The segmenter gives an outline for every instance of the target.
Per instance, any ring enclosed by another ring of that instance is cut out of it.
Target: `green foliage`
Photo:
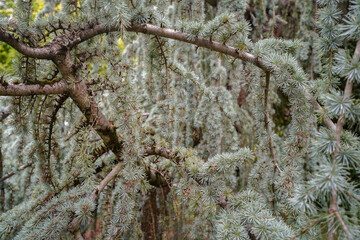
[[[360,102],[357,89],[360,82],[360,58],[356,51],[360,35],[360,2],[355,0],[323,0],[313,1],[277,0],[165,1],[50,0],[46,1],[7,1],[0,3],[0,34],[6,31],[27,46],[45,49],[50,43],[64,44],[85,29],[93,30],[95,26],[105,26],[106,34],[94,36],[70,49],[64,46],[61,51],[69,51],[66,57],[74,62],[70,72],[80,81],[66,79],[71,88],[80,82],[86,86],[88,95],[33,96],[1,97],[0,110],[9,108],[12,114],[0,120],[2,176],[10,172],[15,173],[1,182],[0,239],[71,239],[77,234],[85,234],[92,239],[225,239],[310,239],[349,239],[360,234],[359,191],[360,142],[359,138]],[[0,76],[2,89],[14,85],[38,84],[45,88],[63,78],[57,62],[23,56],[4,43],[0,43]],[[147,34],[127,32],[137,24],[150,24],[160,27],[156,30],[175,34],[183,33],[184,42]],[[116,140],[120,141],[120,148],[112,151],[105,139]],[[212,51],[215,41],[228,50],[229,54]],[[77,107],[75,97],[89,98],[85,106]],[[109,122],[108,128],[102,128],[103,119],[97,119],[102,113]],[[119,166],[119,172],[108,181],[109,173]],[[196,46],[202,38],[209,49]],[[75,221],[80,227],[75,231],[70,227]],[[228,55],[245,56],[242,61]],[[112,131],[117,134],[110,139],[108,134]]]

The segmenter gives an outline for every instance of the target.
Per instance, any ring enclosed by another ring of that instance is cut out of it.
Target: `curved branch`
[[[149,156],[154,155],[163,157],[167,159],[173,160],[176,164],[180,164],[183,160],[179,155],[178,153],[170,151],[170,149],[160,147],[152,146],[147,146],[143,151],[144,156]]]
[[[198,38],[191,40],[188,38],[188,34],[183,32],[167,28],[163,28],[149,24],[132,24],[131,26],[127,27],[127,31],[131,32],[135,32],[153,35],[167,38],[189,43],[231,56],[242,60],[246,62],[252,63],[262,69],[266,72],[270,72],[273,70],[265,65],[261,58],[255,56],[247,52],[241,51],[233,47],[222,44],[218,42],[211,41],[206,39]],[[74,40],[71,44],[71,48],[72,47],[93,37],[99,34],[102,34],[108,32],[117,31],[121,30],[119,25],[108,27],[101,24],[94,26],[90,26],[86,29],[80,32],[79,37]],[[327,117],[325,117],[324,122],[327,127],[332,130],[335,130],[335,124]],[[314,97],[311,94],[310,101],[315,108],[322,111],[322,108]]]
[[[65,60],[56,63],[59,70],[63,77],[68,80],[70,85],[68,93],[70,97],[74,102],[86,118],[88,123],[92,126],[102,139],[105,145],[117,156],[117,161],[118,159],[120,162],[122,150],[123,144],[119,138],[116,132],[116,127],[108,120],[99,107],[94,99],[89,93],[87,85],[78,76],[73,74],[72,70],[74,64],[69,52],[68,50]]]
[[[189,39],[188,34],[183,32],[171,29],[166,28],[162,28],[151,24],[132,24],[125,29],[130,32],[135,32],[153,35],[167,38],[189,43],[231,56],[254,64],[262,69],[266,71],[270,71],[271,69],[265,65],[261,59],[249,53],[242,51],[230,46],[227,46],[221,43],[201,38]],[[87,28],[79,31],[77,36],[67,36],[68,39],[72,39],[67,45],[67,47],[71,48],[95,36],[105,33],[117,31],[121,31],[121,25],[117,24],[112,26],[106,26],[103,24],[94,25],[90,23]]]
[[[272,70],[265,65],[261,59],[249,53],[242,51],[230,46],[227,46],[221,43],[200,38],[196,38],[192,40],[188,38],[188,34],[175,30],[166,28],[162,28],[149,24],[134,24],[127,28],[128,31],[133,32],[139,32],[163,37],[176,40],[193,44],[198,46],[207,48],[214,51],[229,55],[234,57],[254,64],[264,70],[267,71]]]
[[[0,41],[4,42],[8,44],[16,50],[26,56],[39,59],[51,59],[54,55],[51,49],[51,45],[45,45],[44,47],[38,48],[34,48],[30,47],[23,43],[18,39],[17,39],[9,33],[4,31],[5,30],[0,29]]]
[[[25,96],[40,95],[61,94],[65,93],[69,90],[68,89],[67,83],[63,80],[60,81],[52,84],[41,85],[39,84],[18,84],[0,85],[0,96]]]
[[[163,37],[176,40],[193,44],[198,46],[207,48],[211,50],[229,55],[254,64],[262,69],[267,71],[270,70],[269,67],[265,66],[262,60],[251,54],[237,49],[233,47],[225,45],[221,43],[201,38],[196,38],[192,40],[188,38],[188,34],[176,30],[165,28],[158,27],[150,24],[135,24],[126,29],[131,32],[139,32]]]

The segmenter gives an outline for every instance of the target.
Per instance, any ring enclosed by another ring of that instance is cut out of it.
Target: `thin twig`
[[[301,235],[305,233],[312,227],[318,223],[319,222],[314,222],[310,223],[307,227],[303,228],[302,229],[302,230],[291,238],[287,240],[293,240],[300,236]]]
[[[26,164],[25,164],[21,166],[17,169],[17,171],[13,171],[12,171],[8,173],[2,177],[0,178],[0,182],[2,182],[14,175],[17,173],[15,172],[23,170],[31,166],[32,166],[33,163],[28,163]]]

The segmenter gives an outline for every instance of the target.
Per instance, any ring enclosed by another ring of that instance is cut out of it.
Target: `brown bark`
[[[41,84],[11,84],[4,86],[5,85],[0,85],[0,96],[24,96],[41,95],[45,95],[60,94],[65,93],[69,90],[68,89],[67,83],[63,80],[60,81],[52,84],[39,85]]]
[[[66,51],[65,55],[54,61],[58,67],[60,72],[66,81],[68,85],[68,92],[70,97],[75,103],[86,118],[88,122],[94,129],[99,135],[102,139],[107,148],[109,148],[117,157],[119,161],[121,157],[122,144],[116,133],[116,128],[105,116],[100,109],[95,101],[90,95],[88,91],[87,85],[78,77],[74,71],[74,64],[69,51]]]
[[[238,106],[241,107],[246,101],[247,96],[249,95],[249,91],[244,88],[241,88],[238,95],[237,102]]]
[[[159,224],[160,209],[157,206],[157,189],[155,188],[150,189],[147,194],[147,199],[144,205],[142,210],[143,214],[143,218],[141,224],[141,228],[144,234],[144,240],[156,240],[161,239],[161,235],[159,229],[158,230]]]
[[[0,25],[0,41],[7,43],[19,52],[26,56],[39,59],[50,59],[55,55],[52,49],[51,50],[51,45],[48,44],[43,47],[35,48],[30,47],[11,34],[3,30]]]

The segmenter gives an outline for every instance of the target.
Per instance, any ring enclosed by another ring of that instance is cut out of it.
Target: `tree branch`
[[[329,129],[333,131],[336,131],[336,126],[332,120],[327,116],[326,115],[323,119],[325,126]],[[323,111],[323,108],[321,106],[314,97],[315,96],[310,95],[310,101],[315,108],[319,111]]]
[[[317,224],[317,222],[313,222],[311,223],[306,227],[302,229],[299,233],[295,235],[291,238],[288,240],[294,240],[298,237],[305,233],[312,227]]]
[[[2,177],[0,178],[0,182],[2,182],[14,175],[17,173],[15,172],[23,170],[33,165],[31,164],[33,163],[28,163],[26,164],[25,164],[21,166],[17,169],[17,171],[13,171],[12,171],[8,173]]]
[[[196,38],[191,40],[186,33],[179,31],[171,29],[158,27],[150,24],[134,24],[126,29],[130,32],[140,32],[146,34],[154,35],[167,38],[189,43],[202,47],[208,48],[208,49],[228,55],[232,56],[239,59],[252,63],[264,70],[269,71],[272,70],[266,66],[261,59],[249,53],[242,51],[230,46],[227,46],[221,43],[200,38]]]
[[[95,190],[91,193],[90,197],[94,202],[98,198],[100,194],[109,182],[116,177],[119,172],[120,172],[122,163],[118,163],[107,176],[103,179]]]
[[[87,85],[78,76],[73,73],[74,65],[72,57],[70,55],[70,51],[68,51],[64,57],[64,59],[60,59],[56,64],[61,74],[66,81],[69,85],[69,90],[68,92],[70,97],[75,103],[86,118],[88,122],[100,136],[104,142],[105,145],[116,155],[118,160],[122,159],[121,158],[122,148],[122,143],[116,133],[116,128],[104,115],[94,99],[90,95],[88,91]]]
[[[90,199],[95,202],[100,195],[103,190],[109,182],[115,178],[119,172],[120,172],[122,163],[118,163],[112,170],[100,183],[92,192],[90,195]],[[79,229],[80,224],[77,218],[74,218],[69,224],[68,229],[72,232],[78,236],[80,232]]]
[[[267,71],[272,70],[266,66],[261,59],[249,53],[242,51],[230,46],[227,46],[221,43],[201,38],[189,39],[188,34],[183,32],[171,29],[166,28],[162,28],[154,25],[148,24],[133,24],[126,28],[127,31],[132,32],[138,32],[176,40],[193,44],[198,46],[207,48],[211,50],[235,57],[254,64],[259,67]],[[105,33],[111,32],[118,31],[122,30],[121,25],[117,24],[109,27],[103,24],[93,25],[90,24],[86,29],[78,31],[78,36],[72,37],[66,35],[68,39],[73,39],[67,45],[67,47],[71,48],[95,36]]]
[[[342,218],[338,210],[339,206],[338,207],[337,196],[337,189],[333,189],[330,198],[329,212],[331,213],[335,213],[336,216],[340,222],[344,230],[348,237],[351,237],[351,235],[348,228]],[[335,138],[337,146],[337,147],[333,156],[333,161],[335,162],[340,150],[341,146],[341,136],[345,122],[345,115],[341,115],[338,120],[336,125],[335,134]],[[344,100],[351,97],[352,92],[353,80],[351,79],[347,79],[343,98]],[[360,40],[358,40],[356,46],[353,57],[353,60],[359,59],[360,55]],[[335,238],[335,234],[334,230],[331,225],[329,231],[328,236],[328,240],[332,240]]]
[[[68,89],[67,83],[63,80],[60,81],[52,84],[39,85],[41,84],[18,84],[0,85],[0,96],[25,96],[40,95],[61,94],[65,93],[69,90]]]
[[[34,48],[30,47],[23,43],[18,39],[17,39],[9,33],[0,28],[0,41],[4,42],[8,44],[16,50],[26,56],[39,59],[51,59],[55,55],[51,48],[51,45],[45,45],[44,47],[40,48]]]
[[[155,155],[159,156],[175,161],[175,163],[179,164],[183,159],[179,157],[179,155],[173,152],[166,148],[157,147],[153,146],[148,146],[150,147],[147,147],[143,150],[144,156],[148,156]]]

